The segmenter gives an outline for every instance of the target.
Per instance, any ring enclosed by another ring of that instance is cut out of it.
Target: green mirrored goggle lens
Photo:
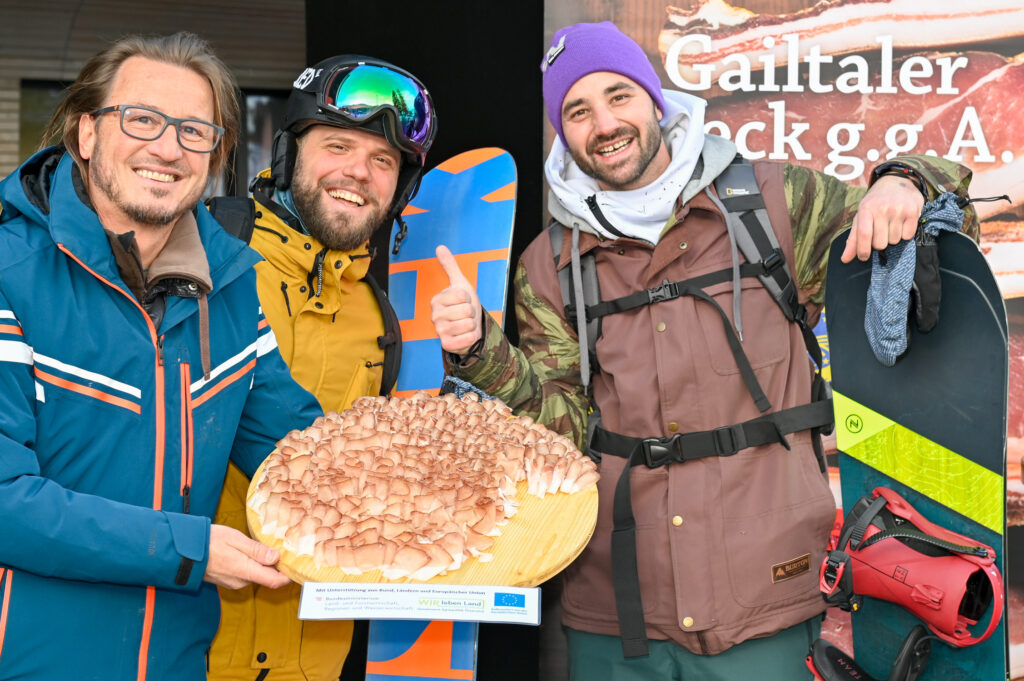
[[[323,106],[356,122],[369,119],[386,107],[390,107],[395,115],[399,131],[407,140],[418,148],[428,144],[431,136],[430,100],[425,90],[413,78],[384,67],[363,64],[342,69],[328,78],[323,91]]]

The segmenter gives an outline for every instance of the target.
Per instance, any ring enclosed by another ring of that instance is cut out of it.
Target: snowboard
[[[401,242],[398,254],[390,255],[389,295],[399,320],[402,333],[402,359],[394,394],[406,396],[418,390],[438,394],[443,378],[440,343],[430,319],[430,299],[448,286],[448,280],[435,255],[436,245],[447,245],[468,280],[474,284],[482,306],[499,324],[503,323],[508,280],[509,256],[515,211],[516,167],[510,154],[498,148],[483,148],[464,152],[440,164],[424,176],[417,194],[402,214],[408,226],[408,234]],[[392,236],[399,231],[396,223]]]
[[[474,284],[483,309],[502,325],[506,298],[510,248],[515,214],[516,168],[511,154],[495,147],[470,150],[447,160],[424,175],[418,192],[402,214],[409,230],[399,245],[399,253],[390,255],[389,296],[398,317],[402,334],[402,360],[393,394],[407,396],[419,390],[438,395],[444,376],[441,347],[430,318],[430,300],[448,285],[447,277],[435,256],[435,248],[442,243],[450,249],[466,278]],[[369,627],[366,681],[391,681],[476,679],[477,622],[372,620]],[[392,242],[401,229],[396,222],[392,234]]]
[[[843,264],[840,259],[849,231],[834,240],[829,255],[826,289],[827,325],[842,500],[845,512],[877,486],[892,488],[930,521],[995,548],[997,566],[1005,578],[1005,477],[1008,359],[1006,310],[993,276],[977,244],[960,233],[948,233],[938,237],[942,293],[938,324],[929,333],[920,333],[911,318],[908,351],[891,367],[883,366],[872,353],[864,328],[866,298],[871,272],[871,261]],[[896,604],[866,596],[861,608],[852,614],[854,657],[863,670],[878,680],[887,678],[904,638],[920,620]],[[992,636],[973,646],[956,648],[936,640],[920,681],[1004,681],[1007,677],[1006,612]],[[995,606],[991,605],[972,630],[977,633],[986,629]]]

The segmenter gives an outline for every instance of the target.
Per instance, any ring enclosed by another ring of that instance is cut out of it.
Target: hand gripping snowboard
[[[840,263],[848,232],[836,238],[829,253],[826,302],[841,487],[845,515],[856,513],[852,507],[879,486],[893,490],[930,522],[994,548],[1000,573],[1005,573],[1005,473],[1008,357],[1006,313],[996,283],[977,245],[964,235],[953,233],[938,238],[942,293],[938,323],[930,333],[920,333],[911,319],[908,351],[891,367],[884,367],[873,355],[864,330],[865,301],[871,274],[870,262]],[[978,644],[956,647],[932,640],[930,661],[919,677],[921,681],[1004,681],[1007,677],[1005,612],[991,612],[1005,603],[1001,593],[978,619],[975,631],[983,631],[993,616],[999,618],[994,632]],[[861,670],[875,679],[886,679],[909,633],[923,621],[895,603],[867,596],[852,617],[854,655]],[[898,579],[906,574],[907,566],[895,565],[891,574]]]
[[[430,320],[430,299],[448,285],[448,278],[435,256],[435,248],[442,243],[449,247],[466,278],[475,285],[482,307],[501,324],[504,316],[511,240],[515,213],[516,167],[510,154],[494,147],[464,152],[440,164],[423,177],[418,193],[402,213],[409,230],[399,244],[399,254],[390,254],[389,296],[400,322],[403,341],[401,365],[393,394],[409,395],[420,389],[437,395],[444,375],[440,343]],[[472,622],[376,620],[370,622],[366,680],[371,681],[403,681],[417,679],[450,679],[471,680],[476,677],[476,646],[478,625]],[[393,238],[401,229],[395,224]]]

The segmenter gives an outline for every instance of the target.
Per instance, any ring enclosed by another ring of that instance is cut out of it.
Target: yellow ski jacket
[[[290,217],[283,208],[254,199],[256,219],[250,245],[266,259],[256,265],[258,295],[283,357],[297,382],[315,395],[325,411],[344,410],[356,397],[379,394],[384,354],[377,339],[385,334],[384,318],[370,285],[364,281],[371,259],[366,245],[349,252],[329,251],[314,238],[291,228],[283,218]],[[252,585],[238,590],[219,589],[222,609],[221,625],[210,652],[208,680],[214,681],[337,681],[353,636],[351,621],[302,621],[297,618],[300,585],[292,584],[277,590]],[[230,466],[214,521],[247,532],[244,502],[249,481],[236,467]]]

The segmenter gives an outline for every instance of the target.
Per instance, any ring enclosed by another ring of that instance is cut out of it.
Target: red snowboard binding
[[[819,639],[814,642],[806,659],[807,666],[817,681],[877,681],[863,670],[852,657],[823,639]],[[891,672],[885,681],[915,681],[924,670],[930,656],[932,637],[922,625],[916,625],[907,636],[897,656]]]
[[[1003,614],[1004,590],[1002,578],[994,564],[995,552],[988,546],[929,522],[896,492],[884,487],[876,487],[871,497],[862,497],[851,510],[846,520],[836,549],[828,552],[820,570],[820,588],[828,603],[849,611],[858,609],[863,596],[870,596],[898,604],[925,622],[935,635],[952,646],[963,647],[983,641],[995,631]],[[992,612],[987,628],[978,635],[972,630],[991,604]]]

